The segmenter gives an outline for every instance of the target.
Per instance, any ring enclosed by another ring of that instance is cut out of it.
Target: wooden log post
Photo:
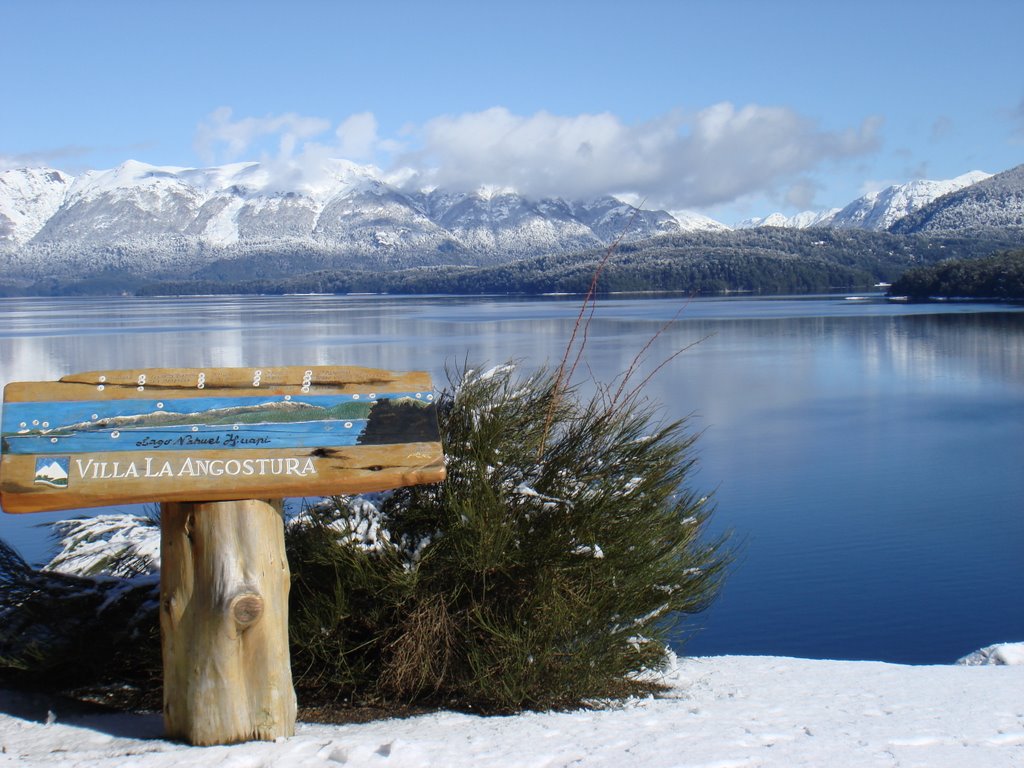
[[[288,598],[290,574],[285,552],[281,502],[247,500],[203,503],[165,503],[161,505],[161,620],[164,682],[164,718],[166,735],[198,746],[273,739],[295,735],[296,701],[291,675],[288,635]]]

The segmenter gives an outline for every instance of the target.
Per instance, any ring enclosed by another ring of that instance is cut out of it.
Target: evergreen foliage
[[[0,540],[0,682],[66,690],[79,686],[138,686],[159,693],[160,667],[159,606],[159,586],[157,578],[139,574],[131,578],[93,577],[34,570],[4,542]]]
[[[655,411],[634,393],[616,399],[606,392],[584,402],[574,391],[559,395],[554,376],[517,377],[509,366],[479,376],[469,371],[439,402],[442,437],[448,460],[448,478],[444,483],[396,490],[371,512],[344,499],[312,511],[289,535],[289,557],[294,573],[292,612],[293,660],[301,699],[303,690],[360,700],[436,703],[495,711],[577,704],[591,697],[621,694],[639,685],[634,674],[660,663],[670,631],[680,619],[704,609],[714,597],[728,559],[724,539],[708,539],[704,528],[713,507],[687,486],[694,469],[693,440],[684,422],[657,423]]]
[[[926,299],[930,297],[953,297],[1007,299],[1024,299],[1024,250],[1003,253],[987,258],[974,260],[950,259],[931,266],[908,270],[890,287],[889,294],[909,297],[915,299]]]
[[[712,294],[730,291],[761,293],[798,293],[871,287],[879,281],[892,282],[909,268],[952,258],[977,258],[1024,245],[1024,229],[987,230],[966,234],[950,233],[900,234],[853,229],[812,228],[800,230],[765,227],[725,232],[693,232],[620,243],[597,288],[600,293],[619,291],[674,291],[692,294]],[[234,258],[223,258],[197,271],[169,268],[141,274],[126,266],[89,277],[68,278],[41,277],[31,284],[13,282],[0,290],[27,295],[114,294],[123,292],[144,295],[330,293],[445,294],[587,292],[596,264],[604,258],[604,248],[520,259],[484,264],[462,261],[437,266],[426,258],[376,262],[356,261],[337,254],[313,252],[269,244],[263,250]]]

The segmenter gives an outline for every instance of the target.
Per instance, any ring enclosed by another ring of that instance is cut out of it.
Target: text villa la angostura
[[[145,457],[128,461],[99,461],[91,459],[74,459],[71,463],[79,478],[88,480],[173,477],[270,476],[306,476],[318,473],[313,459],[289,457],[281,458],[210,459],[189,457],[168,459],[152,457]]]

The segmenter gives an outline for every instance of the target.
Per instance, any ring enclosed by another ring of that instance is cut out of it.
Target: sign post
[[[296,707],[288,654],[287,600],[290,574],[284,552],[282,497],[369,492],[445,479],[432,385],[426,373],[398,373],[368,368],[322,367],[163,369],[91,372],[66,376],[56,382],[16,382],[5,386],[0,459],[0,504],[6,512],[23,513],[151,501],[161,503],[161,622],[164,669],[164,715],[167,734],[200,746],[293,735]]]

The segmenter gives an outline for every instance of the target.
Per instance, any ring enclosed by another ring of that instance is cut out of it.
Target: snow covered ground
[[[906,666],[872,662],[815,661],[780,657],[717,657],[686,659],[665,674],[671,689],[658,697],[633,700],[596,711],[536,714],[486,718],[445,712],[406,719],[339,726],[300,723],[295,738],[200,749],[162,740],[160,715],[62,715],[59,710],[49,715],[46,701],[25,699],[0,691],[0,766],[75,768],[110,766],[148,768],[194,765],[240,768],[332,766],[434,766],[442,768],[592,766],[624,768],[777,766],[781,767],[922,766],[929,768],[1007,768],[1024,766],[1024,665],[1024,643],[986,649],[987,665]]]

